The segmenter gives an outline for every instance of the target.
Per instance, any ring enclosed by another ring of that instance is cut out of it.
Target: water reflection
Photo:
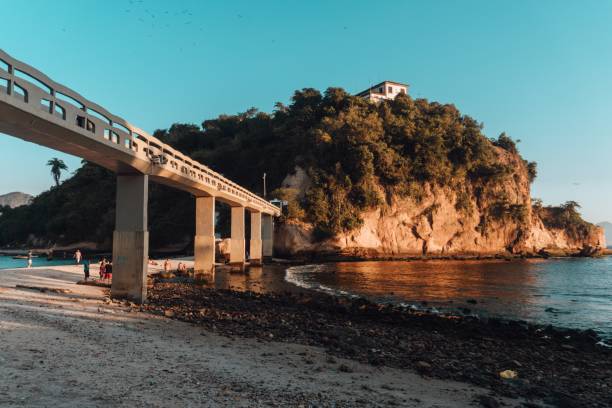
[[[511,262],[501,261],[424,261],[422,262],[377,262],[339,263],[331,266],[330,270],[315,277],[322,284],[330,287],[343,289],[366,295],[378,301],[400,301],[413,303],[426,302],[440,306],[455,304],[463,304],[476,300],[478,304],[495,302],[499,303],[521,305],[530,301],[533,287],[538,285],[538,276],[532,272],[534,262],[528,261]]]
[[[546,323],[569,327],[594,328],[612,337],[612,258],[593,259],[459,261],[365,262],[326,264],[315,267],[291,268],[287,279],[300,286],[338,293],[343,291],[367,297],[379,302],[423,304],[441,309],[469,308],[471,312]]]
[[[249,267],[243,272],[233,271],[228,267],[217,267],[214,278],[214,287],[218,289],[230,289],[240,291],[250,291],[258,293],[269,292],[280,293],[290,291],[296,291],[295,287],[284,280],[284,276],[286,267],[279,265],[266,265],[263,267]]]
[[[379,302],[406,303],[447,310],[524,320],[567,327],[596,329],[607,337],[612,339],[612,257],[595,259],[452,261],[424,261],[346,262],[317,265],[295,266],[286,271],[288,267],[283,265],[268,265],[250,268],[245,272],[233,272],[223,267],[217,269],[213,282],[216,288],[258,292],[277,292],[319,290],[334,294],[355,294]]]

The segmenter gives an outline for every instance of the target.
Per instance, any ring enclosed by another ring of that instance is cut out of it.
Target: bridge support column
[[[230,265],[239,266],[242,271],[245,265],[245,208],[240,206],[236,207],[231,207],[231,237],[230,260]]]
[[[262,214],[262,240],[263,258],[272,258],[273,254],[273,237],[274,233],[273,218],[270,214]]]
[[[142,304],[146,299],[146,285],[148,265],[149,234],[147,228],[148,182],[148,175],[117,175],[116,214],[115,230],[113,236],[113,263],[111,293],[112,298],[126,298]]]
[[[250,241],[249,260],[251,265],[257,266],[262,264],[262,212],[251,212],[251,234]]]
[[[195,261],[194,268],[194,272],[196,279],[202,279],[206,277],[212,277],[214,280],[215,254],[215,197],[196,197],[196,213],[195,211],[196,224],[194,244],[194,255]]]

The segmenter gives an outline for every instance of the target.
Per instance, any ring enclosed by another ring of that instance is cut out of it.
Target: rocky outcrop
[[[592,225],[585,234],[576,234],[563,229],[547,227],[536,210],[532,206],[527,171],[524,163],[518,155],[499,149],[499,161],[509,164],[518,169],[513,176],[495,184],[488,181],[472,182],[453,187],[424,184],[419,198],[393,196],[384,205],[361,214],[362,226],[356,230],[341,233],[321,241],[315,239],[312,225],[298,220],[286,220],[277,226],[275,238],[275,252],[280,255],[291,256],[313,254],[336,254],[361,257],[464,256],[539,254],[591,255],[606,247],[603,229]]]
[[[607,245],[610,245],[612,242],[612,223],[608,222],[601,222],[597,224],[598,226],[604,229],[606,240]]]

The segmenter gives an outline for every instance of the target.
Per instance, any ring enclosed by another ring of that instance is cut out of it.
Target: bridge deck
[[[68,88],[57,83],[38,70],[13,58],[0,49],[0,132],[83,158],[120,174],[147,174],[154,181],[187,191],[197,196],[211,196],[232,206],[242,206],[248,209],[276,216],[280,215],[279,209],[260,197],[160,141],[156,138]]]

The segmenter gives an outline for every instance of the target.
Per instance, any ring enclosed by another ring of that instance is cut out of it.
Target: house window
[[[378,93],[383,93],[384,88],[383,87],[379,87],[378,91],[380,92]]]
[[[388,88],[388,93],[392,93],[393,91],[393,89],[390,85]]]

